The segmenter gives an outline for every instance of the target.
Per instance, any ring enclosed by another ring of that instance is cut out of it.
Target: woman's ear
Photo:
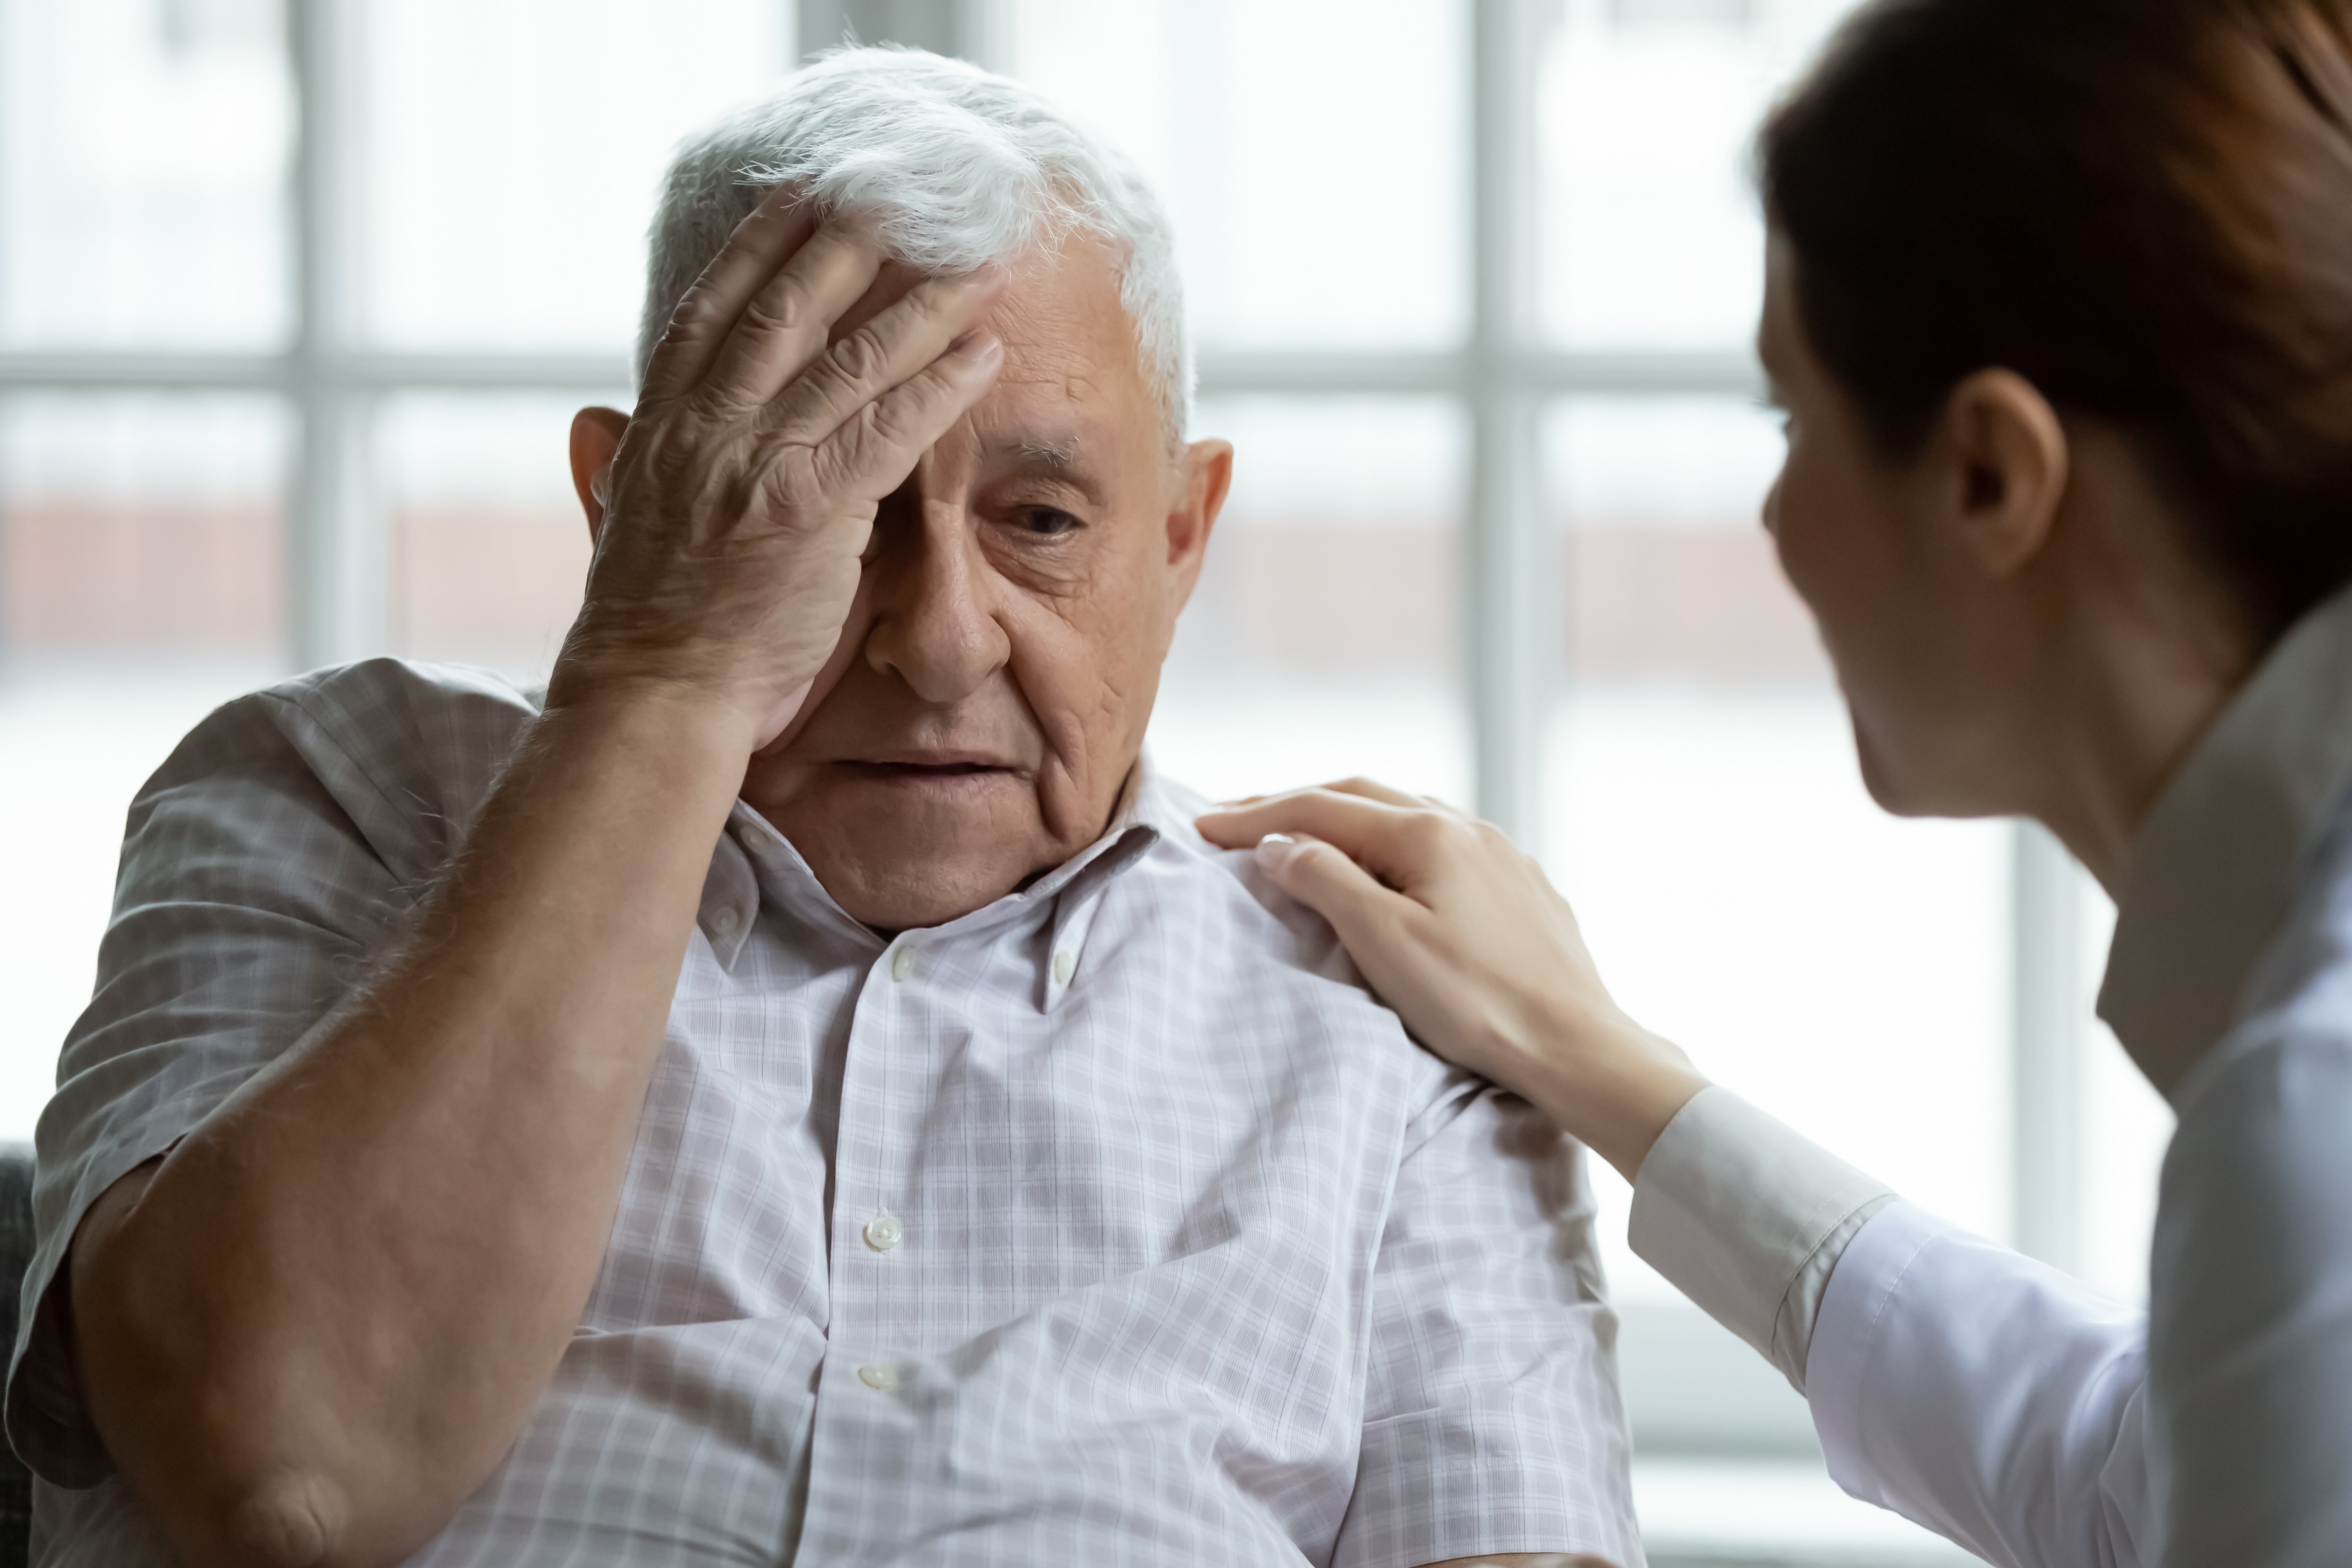
[[[579,410],[570,428],[570,461],[576,491],[584,512],[593,544],[600,532],[609,494],[610,465],[629,423],[627,416],[609,407],[593,406]]]
[[[1950,464],[1947,501],[1962,552],[1989,577],[2005,578],[2034,560],[2048,542],[2066,493],[2072,465],[2064,425],[2050,404],[2029,381],[2011,371],[1996,369],[1979,372],[1960,383],[1948,402],[1942,439]]]

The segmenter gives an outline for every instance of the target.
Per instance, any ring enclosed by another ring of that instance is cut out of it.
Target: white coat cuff
[[[1631,1247],[1702,1309],[1771,1361],[1801,1393],[1806,1388],[1807,1353],[1822,1299],[1842,1252],[1879,1208],[1893,1201],[1892,1191],[1721,1087],[1708,1087],[1685,1106],[1660,1136],[1637,1173],[1629,1227]]]
[[[1884,1325],[1906,1279],[1923,1254],[1936,1242],[1956,1232],[1956,1227],[1915,1205],[1900,1202],[1888,1205],[1851,1240],[1822,1303],[1808,1359],[1808,1400],[1832,1477],[1851,1494],[1889,1507],[1874,1481],[1863,1439],[1865,1390]]]

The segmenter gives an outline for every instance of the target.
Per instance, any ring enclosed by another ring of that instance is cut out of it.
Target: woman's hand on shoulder
[[[1198,820],[1202,834],[1224,847],[1254,847],[1268,879],[1328,920],[1371,984],[1429,1048],[1522,1095],[1633,1180],[1659,1131],[1706,1083],[1678,1047],[1640,1027],[1618,1007],[1600,978],[1570,905],[1499,829],[1437,803],[1360,779],[1224,805]]]

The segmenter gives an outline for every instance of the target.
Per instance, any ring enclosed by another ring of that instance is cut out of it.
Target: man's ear
[[[601,530],[608,495],[611,463],[629,423],[628,416],[609,407],[593,406],[581,409],[575,416],[570,429],[570,461],[576,491],[583,510],[593,545]]]
[[[2036,558],[2048,542],[2066,493],[2071,468],[2069,443],[2063,424],[2052,405],[2030,382],[2011,372],[1997,369],[1978,372],[1962,382],[1948,400],[1939,443],[1950,466],[1940,483],[1948,487],[1945,500],[1963,553],[1988,577],[2006,578]]]
[[[1181,458],[1181,490],[1167,518],[1168,563],[1179,576],[1178,608],[1188,599],[1202,563],[1207,542],[1228,494],[1232,479],[1234,450],[1231,443],[1221,438],[1192,442]]]

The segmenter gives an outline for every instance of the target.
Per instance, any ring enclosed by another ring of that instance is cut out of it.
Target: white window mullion
[[[984,37],[989,15],[982,0],[797,0],[798,47],[802,58],[841,44],[846,35],[864,44],[897,43],[989,64]]]
[[[367,458],[373,441],[373,395],[348,374],[360,308],[358,214],[363,83],[358,44],[359,16],[351,0],[289,0],[289,60],[295,76],[299,110],[293,196],[298,322],[289,379],[300,433],[288,521],[289,623],[294,662],[299,668],[341,661],[381,650],[387,641],[388,541]]]
[[[1467,389],[1472,429],[1465,638],[1474,731],[1477,809],[1532,851],[1538,816],[1539,766],[1555,647],[1554,549],[1544,521],[1534,387],[1521,368],[1532,356],[1536,211],[1533,20],[1523,0],[1473,0],[1471,65],[1474,321]]]
[[[2012,1243],[2018,1249],[2056,1268],[2074,1270],[2080,1265],[2083,1011],[2080,872],[2063,847],[2037,824],[2020,822],[2014,836],[2011,912],[2013,935]]]

